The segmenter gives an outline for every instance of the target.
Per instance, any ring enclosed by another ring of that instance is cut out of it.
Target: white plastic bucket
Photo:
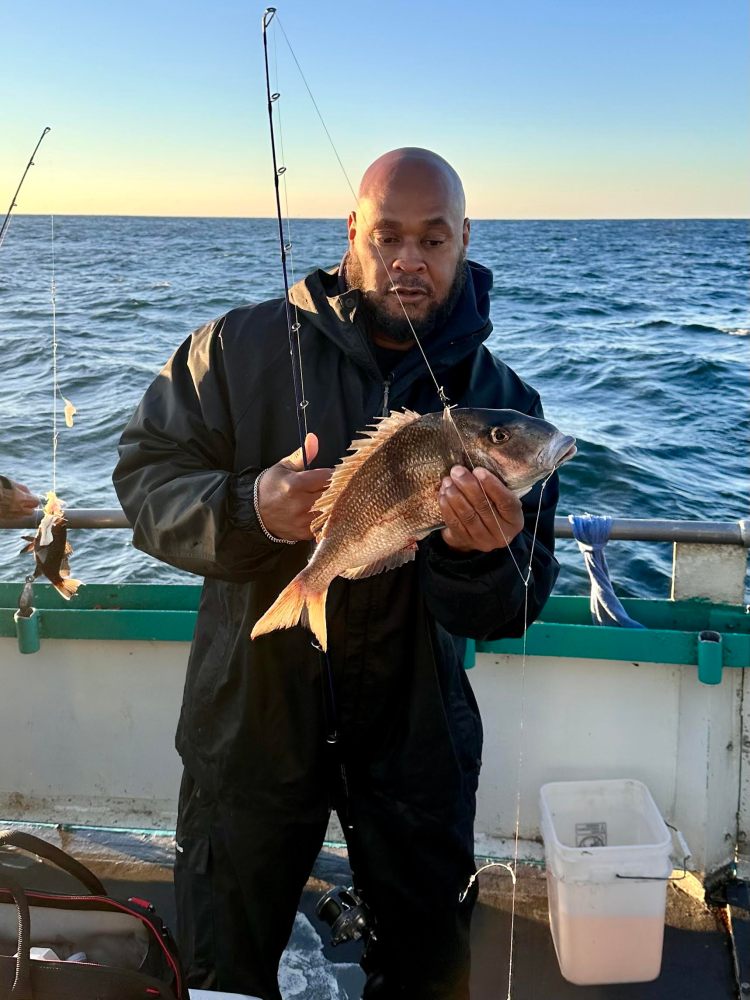
[[[632,779],[559,782],[545,784],[540,791],[541,829],[545,848],[550,924],[561,974],[572,983],[583,985],[650,981],[658,977],[661,966],[667,881],[672,871],[670,834],[645,784]]]

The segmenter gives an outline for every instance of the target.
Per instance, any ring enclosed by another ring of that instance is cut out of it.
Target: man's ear
[[[350,243],[353,243],[356,236],[357,226],[356,212],[352,211],[349,215],[348,220],[348,238]]]
[[[462,235],[464,248],[468,247],[470,235],[470,220],[467,218],[465,218],[463,224],[463,233]]]

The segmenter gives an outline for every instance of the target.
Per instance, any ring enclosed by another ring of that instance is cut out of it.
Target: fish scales
[[[363,438],[353,441],[349,453],[334,470],[330,485],[316,503],[311,529],[318,543],[309,563],[285,588],[268,611],[256,623],[251,633],[252,638],[300,623],[310,626],[324,650],[327,642],[325,607],[328,586],[337,575],[357,579],[397,567],[414,558],[417,542],[443,524],[438,497],[441,480],[455,464],[486,468],[508,488],[521,497],[536,482],[575,455],[575,441],[546,421],[510,410],[458,410],[422,415],[408,411],[394,412]]]
[[[369,564],[412,542],[426,530],[440,524],[441,518],[437,497],[441,478],[459,458],[460,450],[449,447],[441,415],[434,415],[437,419],[408,424],[381,445],[368,461],[361,465],[339,498],[321,534],[320,556],[315,561],[321,568],[309,578],[315,584],[332,580],[341,570],[354,565]],[[324,557],[335,550],[335,562]]]

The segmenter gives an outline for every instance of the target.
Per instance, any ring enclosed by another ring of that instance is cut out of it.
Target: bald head
[[[357,210],[350,213],[348,224],[349,246],[345,264],[345,275],[348,285],[361,291],[373,338],[377,344],[407,349],[415,344],[414,335],[427,334],[445,322],[461,292],[465,276],[464,262],[471,226],[465,216],[465,197],[459,175],[443,158],[427,149],[407,147],[385,153],[367,168],[361,182]]]
[[[432,151],[417,147],[404,147],[387,152],[374,161],[366,170],[361,181],[358,194],[360,202],[379,203],[393,188],[408,191],[417,188],[424,191],[426,186],[454,210],[455,215],[463,219],[465,214],[465,195],[459,175],[447,161]]]

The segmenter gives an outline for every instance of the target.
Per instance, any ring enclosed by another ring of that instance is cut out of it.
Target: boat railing
[[[673,544],[671,600],[698,598],[737,605],[745,603],[748,557],[750,546],[750,519],[726,521],[612,518],[609,541],[668,542]],[[65,511],[69,528],[77,529],[131,529],[130,523],[121,508],[70,508]],[[33,514],[22,519],[0,519],[0,529],[35,529],[41,518],[41,510],[36,510]],[[554,523],[555,536],[560,539],[573,539],[573,525],[567,517],[557,516]]]
[[[613,518],[609,538],[613,540],[645,541],[719,545],[738,545],[750,549],[750,519],[741,519],[734,521],[715,521]],[[65,511],[68,527],[84,529],[130,529],[131,525],[121,508],[72,508]],[[0,519],[0,529],[36,528],[41,518],[41,510],[23,519]],[[567,517],[559,516],[555,518],[555,537],[560,538],[573,538],[573,526]]]

